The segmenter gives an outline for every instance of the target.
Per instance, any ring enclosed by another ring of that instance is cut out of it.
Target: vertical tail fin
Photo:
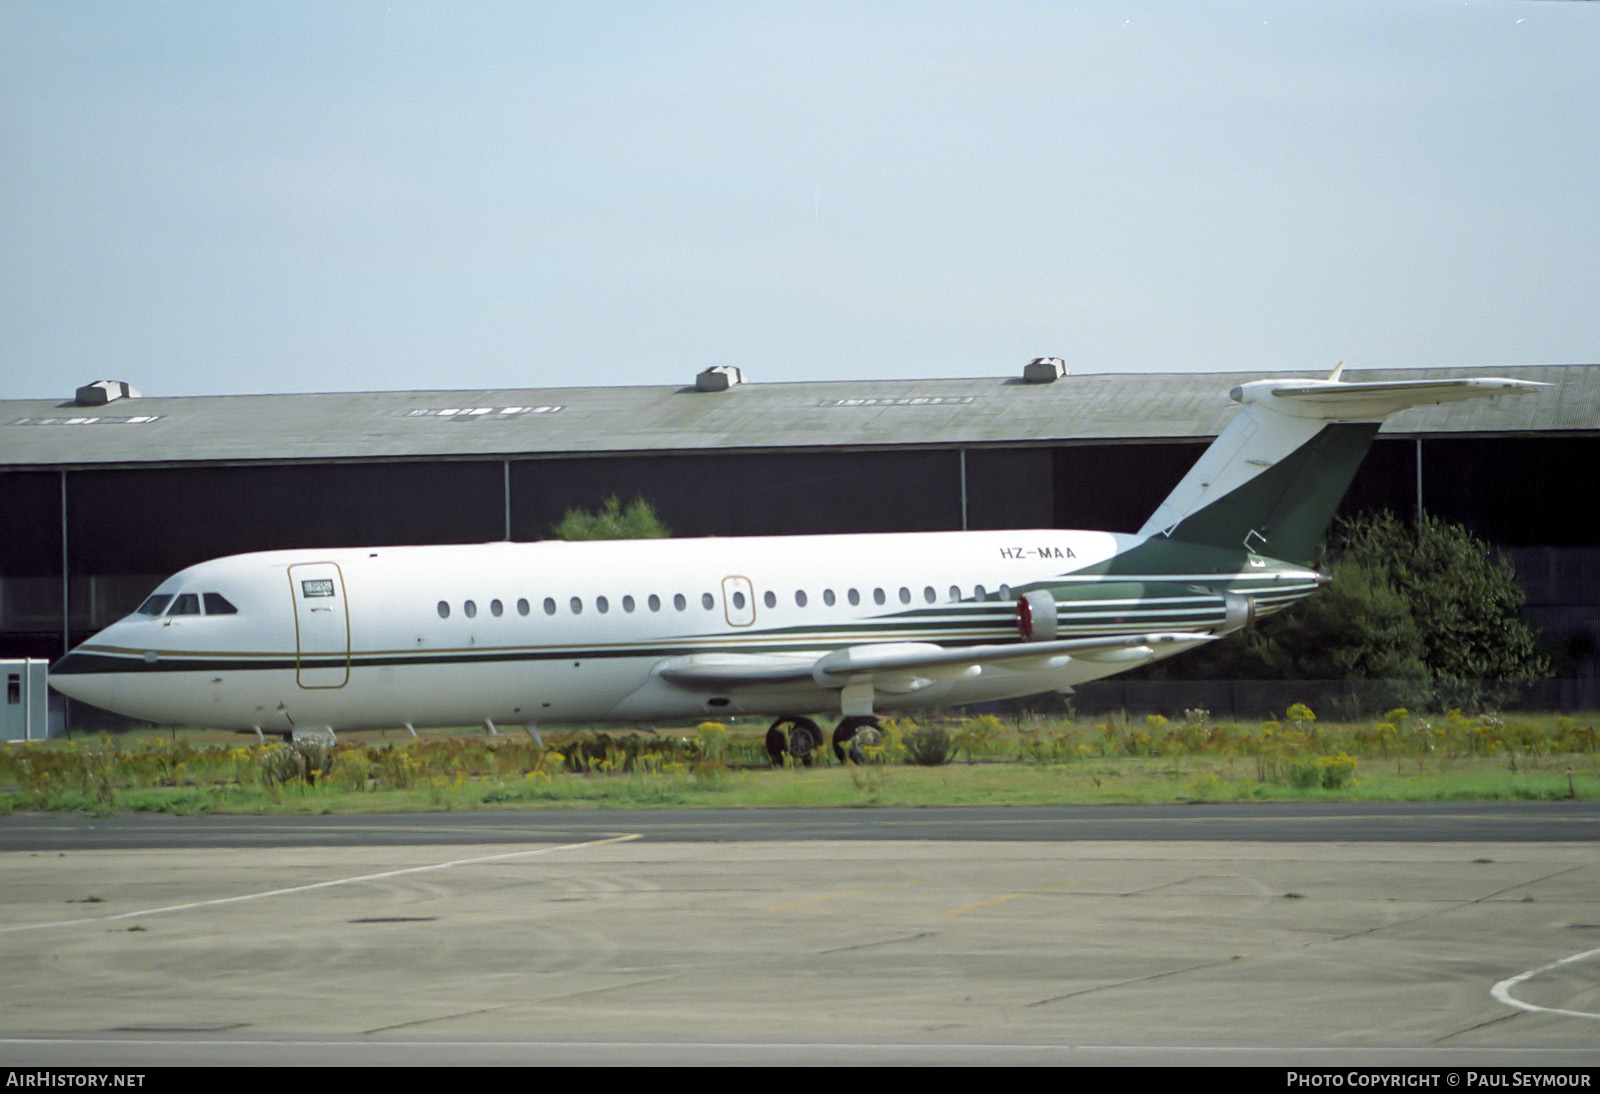
[[[1546,385],[1533,382],[1494,378],[1352,383],[1340,381],[1341,365],[1328,380],[1265,380],[1244,384],[1230,393],[1242,408],[1139,532],[1213,546],[1239,548],[1291,562],[1308,563],[1385,416],[1413,406],[1530,392]]]

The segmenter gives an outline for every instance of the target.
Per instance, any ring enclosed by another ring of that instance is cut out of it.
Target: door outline
[[[743,576],[731,575],[723,578],[722,585],[724,616],[729,625],[735,627],[749,627],[755,622],[755,600],[753,586],[749,579]],[[736,606],[736,594],[742,594],[745,602],[743,608]]]
[[[339,566],[332,562],[292,564],[287,570],[294,611],[296,638],[296,682],[303,689],[337,689],[348,684],[350,669],[350,625],[345,586]],[[336,659],[332,664],[314,662]]]

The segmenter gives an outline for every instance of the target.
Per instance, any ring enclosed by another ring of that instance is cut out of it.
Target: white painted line
[[[1600,1020],[1600,1013],[1577,1011],[1542,1006],[1522,1001],[1511,996],[1511,989],[1517,985],[1556,968],[1600,955],[1600,948],[1594,948],[1521,973],[1495,984],[1491,990],[1492,997],[1503,1004],[1533,1012],[1551,1013],[1574,1017]]]
[[[404,868],[234,896],[122,913],[114,915],[0,927],[0,934],[116,921],[307,892],[320,889],[465,866],[631,841],[641,838],[641,834],[625,834],[620,836],[533,849],[460,859],[420,866]]]

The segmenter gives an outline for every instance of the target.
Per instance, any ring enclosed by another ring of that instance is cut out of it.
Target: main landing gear
[[[848,716],[841,720],[833,733],[832,748],[838,762],[842,764],[847,761],[859,764],[865,759],[860,746],[863,736],[871,743],[875,743],[880,737],[878,720],[876,716]]]
[[[803,717],[784,716],[776,720],[767,732],[765,746],[774,766],[782,766],[786,754],[807,766],[813,763],[815,751],[823,744],[823,732],[813,720]],[[832,747],[836,759],[842,764],[846,762],[862,763],[864,759],[860,746],[860,739],[866,729],[869,739],[876,739],[879,723],[877,717],[869,716],[849,716],[841,720],[833,732]]]
[[[808,718],[784,716],[777,719],[767,731],[765,745],[774,766],[782,766],[786,753],[809,767],[812,762],[812,753],[822,744],[823,738],[822,732],[815,722]]]

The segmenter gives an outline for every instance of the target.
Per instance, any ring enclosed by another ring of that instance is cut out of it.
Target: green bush
[[[936,727],[919,727],[911,730],[905,734],[903,742],[908,763],[925,766],[939,766],[948,762],[951,754],[951,737],[944,729]]]

